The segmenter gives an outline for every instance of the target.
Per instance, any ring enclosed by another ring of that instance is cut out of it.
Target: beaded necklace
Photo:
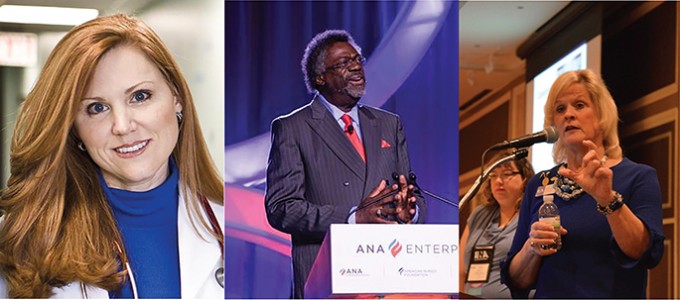
[[[557,188],[555,192],[560,197],[567,201],[578,198],[583,192],[583,188],[573,180],[569,178],[563,176],[558,173],[557,178],[555,184]],[[567,167],[566,163],[559,167]]]

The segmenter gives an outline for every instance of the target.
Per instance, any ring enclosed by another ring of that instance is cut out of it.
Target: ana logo
[[[403,275],[404,269],[402,266],[398,271],[400,275]]]
[[[402,244],[395,239],[389,244],[389,248],[391,253],[393,257],[395,257],[401,252],[402,248]]]
[[[379,245],[367,244],[365,245],[358,245],[356,251],[355,249],[355,253],[371,254],[378,253],[385,253],[385,252],[382,245]]]
[[[360,268],[342,268],[344,269],[340,269],[340,272],[341,276],[365,276],[363,270]]]

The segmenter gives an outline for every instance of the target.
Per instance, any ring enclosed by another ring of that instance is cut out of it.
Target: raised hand
[[[589,149],[583,157],[580,166],[574,166],[575,171],[566,168],[562,168],[558,171],[560,175],[570,178],[583,188],[584,191],[589,194],[601,205],[606,205],[612,200],[612,185],[613,173],[606,163],[607,158],[605,154],[600,156],[596,151],[597,147],[591,140],[583,140],[583,145]]]

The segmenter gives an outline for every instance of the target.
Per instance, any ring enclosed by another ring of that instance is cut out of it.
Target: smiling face
[[[97,64],[77,113],[74,126],[78,136],[82,141],[89,155],[100,168],[108,186],[133,191],[147,191],[159,185],[168,177],[168,164],[169,158],[177,142],[179,131],[176,113],[182,110],[181,105],[158,68],[137,48],[130,46],[119,46],[105,53]]]
[[[349,111],[365,93],[365,79],[363,67],[362,57],[350,43],[346,42],[336,42],[327,49],[327,56],[324,62],[327,69],[323,73],[317,76],[316,81],[320,87],[320,91],[329,102],[344,111]]]
[[[580,83],[573,83],[559,93],[555,100],[554,109],[553,121],[560,136],[559,139],[567,148],[572,149],[582,148],[582,140],[590,140],[599,145],[602,145],[602,132],[600,128],[598,115],[594,104],[588,91],[584,85]]]

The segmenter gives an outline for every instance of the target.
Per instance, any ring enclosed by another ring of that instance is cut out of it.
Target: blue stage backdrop
[[[361,102],[396,113],[401,116],[409,148],[411,165],[422,188],[456,202],[458,198],[458,65],[458,2],[430,0],[426,1],[252,2],[226,1],[226,69],[225,142],[226,298],[288,298],[291,294],[290,237],[273,229],[267,223],[264,211],[264,177],[270,143],[270,122],[276,118],[312,101],[304,85],[300,63],[305,46],[315,34],[328,29],[345,29],[351,33],[368,59],[365,67],[367,91]],[[427,223],[458,223],[458,210],[426,195],[428,207]]]

